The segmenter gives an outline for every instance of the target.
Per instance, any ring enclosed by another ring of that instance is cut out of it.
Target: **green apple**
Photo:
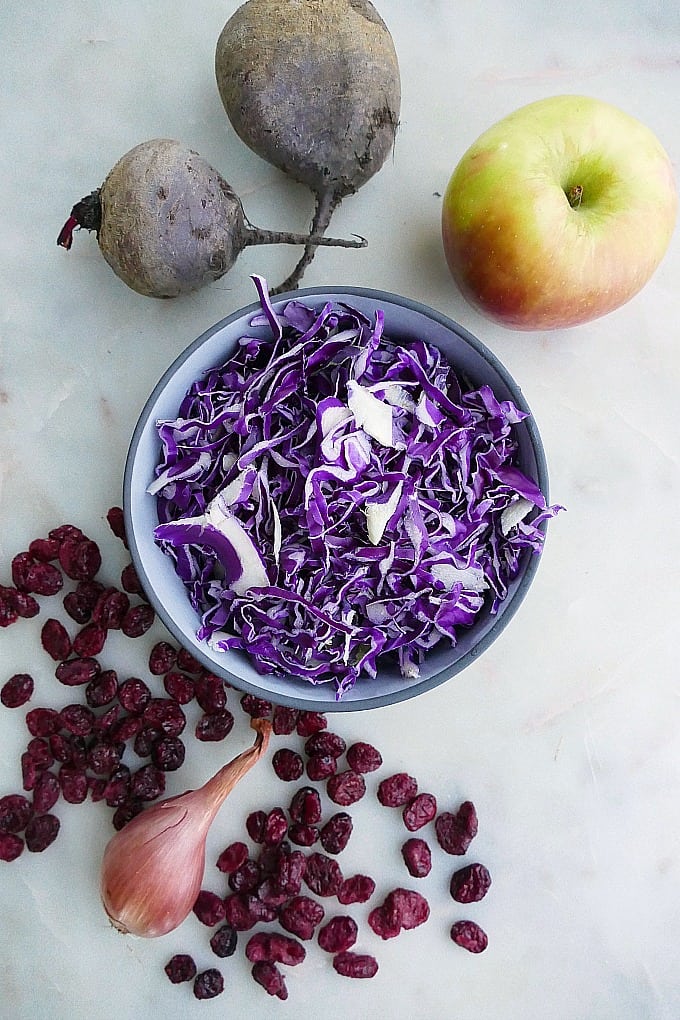
[[[522,107],[487,130],[462,157],[449,182],[443,200],[442,225],[443,246],[450,271],[467,299],[484,313],[511,329],[529,330],[562,328],[592,320],[624,304],[646,284],[664,255],[673,232],[677,208],[677,193],[670,159],[655,135],[642,123],[616,107],[596,99],[574,94],[546,98]]]

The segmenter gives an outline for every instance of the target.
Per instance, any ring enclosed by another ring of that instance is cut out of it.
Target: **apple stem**
[[[573,208],[578,208],[581,204],[583,193],[583,187],[580,185],[575,185],[570,187],[566,194],[569,204]]]

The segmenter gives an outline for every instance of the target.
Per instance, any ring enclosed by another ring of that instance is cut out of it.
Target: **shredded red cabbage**
[[[263,307],[251,324],[271,326],[271,338],[242,337],[234,355],[190,386],[175,419],[158,422],[163,457],[149,491],[157,495],[159,522],[154,538],[171,558],[202,623],[196,635],[218,649],[241,649],[250,655],[259,672],[293,675],[315,684],[333,682],[339,700],[361,676],[375,677],[382,656],[397,656],[404,677],[416,677],[426,652],[443,639],[455,646],[458,629],[471,626],[485,602],[495,614],[526,549],[539,553],[545,539],[539,524],[562,508],[548,507],[540,490],[514,463],[518,448],[512,427],[527,416],[510,401],[498,401],[488,385],[467,392],[438,349],[418,339],[396,344],[383,334],[384,314],[378,310],[373,321],[347,305],[329,302],[316,310],[295,299],[275,313],[262,277],[253,277]]]

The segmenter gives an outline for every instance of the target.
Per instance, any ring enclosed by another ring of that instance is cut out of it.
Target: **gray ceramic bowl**
[[[257,302],[221,320],[191,344],[166,371],[150,395],[134,431],[125,468],[124,487],[125,521],[132,559],[145,591],[160,618],[181,645],[188,649],[204,666],[237,688],[284,705],[320,711],[353,711],[383,706],[410,699],[441,684],[468,666],[497,638],[517,611],[535,574],[540,558],[527,552],[499,612],[493,617],[484,609],[471,629],[460,632],[456,648],[438,646],[429,653],[417,679],[403,679],[397,667],[383,666],[376,679],[364,678],[340,701],[335,700],[334,684],[313,685],[306,681],[286,676],[260,675],[244,653],[215,651],[194,636],[199,622],[170,558],[159,549],[152,535],[157,522],[155,498],[146,492],[160,458],[160,445],[156,430],[157,419],[173,418],[188,388],[204,371],[224,361],[245,333],[268,335],[267,329],[253,330],[247,323],[260,306]],[[416,336],[439,347],[453,366],[475,386],[488,383],[500,400],[512,399],[519,408],[529,411],[518,385],[494,355],[464,328],[428,307],[388,292],[349,287],[305,288],[274,300],[275,308],[294,297],[316,306],[328,300],[344,301],[370,316],[379,308],[385,311],[385,334],[395,339]],[[516,426],[520,450],[518,465],[537,484],[548,499],[548,477],[541,439],[532,417]]]

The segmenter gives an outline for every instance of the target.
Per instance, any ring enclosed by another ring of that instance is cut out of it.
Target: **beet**
[[[226,180],[199,155],[181,142],[168,139],[154,139],[137,145],[117,162],[102,185],[75,205],[56,242],[67,250],[71,247],[73,231],[81,227],[96,231],[101,252],[115,273],[132,289],[146,296],[173,297],[193,291],[222,277],[232,266],[243,249],[250,245],[275,243],[364,247],[366,242],[361,238],[349,241],[259,229],[248,223],[240,200]]]
[[[392,36],[369,0],[308,0],[303,5],[296,0],[247,0],[226,23],[217,42],[214,68],[220,95],[233,129],[254,152],[312,190],[317,200],[309,237],[322,235],[341,200],[356,191],[382,167],[393,146],[399,118],[401,91],[399,67]],[[310,241],[298,265],[273,294],[295,288],[316,251]]]

